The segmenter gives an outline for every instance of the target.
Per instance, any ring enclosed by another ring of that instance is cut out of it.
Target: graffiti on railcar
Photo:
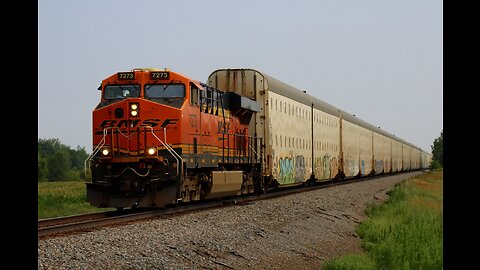
[[[385,160],[384,163],[385,166],[384,169],[386,172],[389,172],[391,168],[390,160]]]
[[[284,184],[299,183],[303,182],[305,180],[306,170],[306,166],[305,157],[301,155],[296,156],[292,158],[291,156],[283,156],[278,158],[278,162],[273,154],[273,171],[272,173],[274,178],[277,179],[278,183],[282,185]]]
[[[274,149],[273,151],[272,149],[272,159],[273,163],[272,168],[273,172],[272,170],[272,175],[274,179],[278,179],[279,170],[278,167],[277,159],[275,153]]]
[[[324,179],[328,178],[329,166],[330,162],[329,161],[330,157],[327,155],[325,155],[325,156],[317,158],[316,157],[315,164],[315,175],[320,179]]]
[[[305,178],[305,158],[302,156],[296,156],[295,159],[294,163],[295,165],[295,182],[303,182]]]
[[[336,157],[332,157],[328,154],[325,154],[324,156],[316,158],[315,161],[314,167],[315,171],[315,174],[318,179],[328,179],[332,178],[336,176],[338,172],[338,161]]]
[[[288,157],[283,157],[279,159],[279,177],[278,181],[280,184],[284,184],[293,183],[294,181],[294,162],[292,158]]]
[[[365,175],[365,164],[364,160],[361,160],[361,174],[364,175]]]
[[[354,159],[349,159],[345,161],[346,173],[347,176],[353,176],[358,174],[359,168],[358,160]]]
[[[350,159],[346,159],[344,160],[345,164],[344,168],[344,172],[347,176],[351,176],[353,171],[354,163],[354,161]]]
[[[383,160],[375,160],[375,171],[376,173],[380,173],[382,172],[384,168],[384,164]]]

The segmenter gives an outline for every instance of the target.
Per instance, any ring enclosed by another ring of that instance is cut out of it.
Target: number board
[[[166,71],[155,71],[150,73],[150,79],[155,80],[165,80],[169,79],[170,72]]]
[[[131,80],[135,79],[135,76],[133,72],[119,72],[118,75],[118,80]]]

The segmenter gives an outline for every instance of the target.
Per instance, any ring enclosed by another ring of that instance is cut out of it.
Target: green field
[[[91,206],[86,201],[86,186],[84,181],[62,181],[60,182],[38,182],[38,219],[42,219],[88,213],[98,212],[108,210],[106,209],[102,209]],[[112,208],[107,209],[112,211]]]
[[[358,227],[357,231],[362,239],[362,245],[369,254],[350,254],[329,262],[325,265],[325,269],[443,269],[443,170],[437,170],[408,180],[398,185],[389,193],[390,197],[386,203],[368,208],[367,213],[369,218]]]

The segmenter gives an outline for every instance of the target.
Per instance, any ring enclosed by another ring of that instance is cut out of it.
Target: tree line
[[[71,149],[71,147],[61,143],[58,138],[53,138],[51,139],[38,139],[38,181],[71,181],[86,180],[90,179],[90,175],[85,175],[84,170],[84,162],[89,155],[86,151],[84,147],[77,146],[77,149]]]
[[[434,140],[432,147],[431,145],[432,151],[432,161],[430,165],[431,170],[432,169],[443,168],[443,131],[442,129],[440,136]]]

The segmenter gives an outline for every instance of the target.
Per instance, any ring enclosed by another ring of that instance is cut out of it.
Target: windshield
[[[104,91],[104,98],[108,100],[117,99],[123,99],[129,97],[139,97],[140,95],[140,85],[106,85]]]
[[[183,99],[185,96],[185,85],[183,84],[170,84],[165,84],[145,85],[145,97],[148,98],[179,98]]]

